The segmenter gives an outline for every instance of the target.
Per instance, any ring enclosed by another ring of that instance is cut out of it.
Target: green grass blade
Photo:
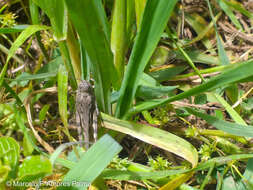
[[[218,49],[218,53],[220,61],[222,65],[226,65],[230,64],[229,58],[227,56],[223,45],[220,37],[218,31],[215,19],[213,13],[210,3],[210,1],[208,0],[206,0],[207,2],[211,17],[214,24],[214,27],[216,35]]]
[[[65,0],[66,4],[68,8],[70,18],[74,26],[80,37],[82,43],[91,61],[91,69],[95,82],[95,92],[99,109],[107,113],[111,113],[110,96],[110,92],[112,80],[114,80],[113,84],[116,84],[117,78],[113,62],[113,57],[107,35],[108,35],[107,27],[105,25],[105,17],[101,9],[102,5],[100,0],[93,1],[85,0],[81,1],[71,0]]]
[[[4,77],[6,73],[8,66],[8,64],[6,63],[1,71],[0,76],[0,88],[2,86],[4,79]]]
[[[137,35],[136,40],[130,58],[120,91],[120,97],[117,105],[116,112],[116,116],[121,119],[127,112],[131,106],[139,83],[140,78],[148,61],[150,58],[158,43],[162,33],[175,6],[178,0],[171,0],[169,1],[147,1],[145,9],[143,14],[142,21],[140,26],[140,30]]]
[[[243,125],[247,125],[246,123],[238,113],[225,101],[223,97],[216,93],[214,93],[215,98],[223,105],[226,110],[230,115],[236,123]]]
[[[0,28],[0,34],[14,33],[21,32],[29,26],[30,25],[17,25],[15,26],[14,26],[10,28]]]
[[[246,169],[243,175],[244,179],[243,177],[238,183],[238,190],[251,189],[253,189],[253,178],[252,180],[253,172],[253,160],[252,158],[248,160]]]
[[[208,91],[210,91],[216,89],[220,87],[223,87],[228,84],[235,83],[239,81],[253,76],[252,69],[253,71],[253,60],[249,60],[249,61],[233,65],[232,67],[225,72],[221,74],[198,86],[182,93],[163,100],[155,100],[148,102],[146,102],[136,106],[129,111],[128,116],[128,117],[136,113],[138,113],[144,110],[151,109],[161,105],[185,98]]]
[[[58,71],[58,103],[60,116],[65,127],[66,129],[68,126],[68,122],[67,105],[67,101],[68,83],[68,74],[64,66],[65,65],[60,65],[60,67]]]
[[[244,8],[242,4],[237,1],[233,0],[227,1],[229,0],[221,0],[223,1],[229,6],[231,7],[229,8],[232,8],[238,11],[244,15],[250,18],[251,19],[253,19],[253,13],[248,11]]]
[[[106,127],[107,128],[118,131],[122,133],[130,135],[143,141],[173,153],[185,159],[191,163],[194,168],[197,165],[198,161],[198,155],[196,149],[189,143],[185,140],[173,134],[160,129],[149,126],[121,120],[117,119],[105,114],[102,114],[102,116],[104,123]]]
[[[21,33],[18,37],[14,42],[11,47],[9,51],[9,54],[8,54],[6,63],[8,63],[10,59],[15,53],[18,48],[32,35],[37,32],[41,30],[46,30],[50,28],[47,26],[35,25],[31,25],[28,27],[23,31]]]
[[[190,113],[199,117],[203,119],[208,123],[214,126],[218,129],[237,136],[252,137],[253,137],[253,126],[247,126],[238,124],[225,121],[219,119],[213,116],[208,115],[194,110],[189,108],[186,108],[186,110]]]
[[[123,180],[136,180],[155,179],[159,179],[170,176],[185,173],[191,171],[189,170],[171,170],[157,171],[141,172],[125,171],[113,169],[106,169],[106,170],[102,172],[101,177],[105,178],[104,179]]]
[[[115,155],[119,153],[122,148],[117,142],[108,135],[105,135],[97,141],[80,159],[76,164],[66,175],[63,180],[63,182],[70,182],[70,183],[74,181],[79,182],[87,182],[87,184],[91,184],[105,168],[108,165]],[[72,188],[70,187],[65,188],[68,189],[85,189],[88,187],[80,186],[82,187],[72,186]],[[62,187],[58,188],[61,189],[65,189]]]
[[[120,85],[120,83],[123,77],[124,71],[126,47],[127,43],[127,35],[126,31],[127,23],[127,0],[122,0],[120,1],[114,1],[113,18],[112,24],[111,43],[111,48],[114,55],[114,63],[120,80],[119,81],[118,85]]]
[[[143,15],[143,13],[146,3],[147,0],[135,0],[135,6],[136,18],[136,22],[137,28],[139,31],[140,27],[141,19]]]
[[[66,39],[67,35],[67,22],[68,22],[67,18],[67,14],[65,5],[64,0],[33,0],[35,4],[39,6],[47,15],[49,18],[53,29],[55,41],[61,41]]]
[[[19,78],[20,74],[16,79],[11,80],[14,81],[23,81],[30,80],[43,79],[47,79],[51,77],[55,77],[57,74],[57,72],[47,72],[47,73],[31,74],[30,74],[23,76],[23,75],[20,77]]]
[[[219,5],[226,14],[230,19],[236,27],[242,31],[243,29],[240,23],[237,19],[230,7],[225,3],[224,4],[223,0],[215,0],[218,1]]]
[[[167,68],[162,70],[151,72],[148,74],[152,77],[158,81],[161,82],[168,80],[172,78],[185,70],[186,70],[187,66],[175,66],[177,67]]]

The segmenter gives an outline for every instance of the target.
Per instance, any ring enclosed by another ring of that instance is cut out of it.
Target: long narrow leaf
[[[158,43],[162,33],[175,6],[178,0],[165,0],[163,1],[147,1],[143,15],[142,20],[140,27],[140,30],[137,35],[136,40],[130,58],[120,91],[120,97],[117,105],[116,114],[117,118],[122,118],[127,112],[131,106],[136,92],[139,81],[143,71]]]
[[[120,80],[119,85],[123,77],[124,69],[125,56],[127,41],[127,35],[126,31],[127,23],[127,0],[121,0],[119,1],[114,1],[113,20],[112,24],[111,43],[111,48],[114,55],[114,63]]]
[[[208,91],[210,91],[228,84],[239,82],[241,80],[246,79],[253,76],[252,69],[253,71],[253,60],[249,60],[249,61],[243,63],[239,63],[235,65],[230,69],[223,73],[196,87],[182,93],[163,100],[156,100],[148,102],[146,102],[136,106],[129,111],[128,116],[128,117],[136,113],[140,112],[144,110],[151,109],[161,105],[185,98],[201,93]]]
[[[253,137],[253,126],[247,126],[238,124],[225,121],[219,119],[213,116],[208,115],[194,110],[190,108],[186,108],[186,110],[190,113],[199,117],[203,119],[208,123],[216,127],[216,128],[226,132],[237,136],[252,137]]]
[[[198,160],[198,155],[196,149],[189,143],[183,139],[175,135],[160,129],[149,126],[133,123],[135,122],[130,122],[117,119],[105,114],[102,114],[102,117],[106,128],[107,128],[121,132],[130,135],[143,141],[163,149],[173,153],[185,159],[191,163],[194,168],[197,164]]]
[[[68,125],[68,122],[67,117],[68,119],[67,108],[67,94],[68,88],[67,90],[68,84],[68,74],[64,66],[65,65],[60,65],[60,67],[58,73],[58,100],[59,110],[60,116],[62,120],[65,127],[69,126]]]
[[[33,34],[41,30],[46,30],[50,28],[47,26],[33,25],[31,25],[25,29],[18,37],[12,45],[9,51],[8,58],[7,56],[7,60],[6,62],[8,63],[10,59],[15,53],[18,48]]]

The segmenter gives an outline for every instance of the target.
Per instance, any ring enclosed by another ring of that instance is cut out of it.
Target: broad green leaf
[[[189,108],[185,108],[188,112],[201,118],[211,125],[212,125],[218,129],[237,136],[252,137],[253,137],[253,126],[248,125],[248,126],[238,124],[225,121],[219,119],[213,116],[208,115],[194,110]]]
[[[68,74],[64,66],[65,65],[60,65],[60,67],[58,71],[58,100],[59,110],[60,116],[62,120],[65,127],[67,128],[68,126],[68,118],[67,101],[68,83]]]
[[[104,135],[103,137],[99,139],[96,143],[91,146],[75,165],[66,175],[63,180],[63,182],[70,182],[70,183],[74,181],[79,182],[85,182],[86,184],[91,184],[100,174],[110,162],[116,154],[118,154],[122,148],[117,142],[108,135]],[[87,189],[88,186],[79,186],[73,184],[73,186],[65,188],[61,187],[58,189]]]
[[[217,76],[212,78],[208,81],[196,87],[179,94],[166,99],[160,100],[155,100],[143,103],[136,106],[131,109],[128,114],[128,117],[136,113],[140,112],[144,110],[151,109],[161,105],[185,98],[198,94],[216,89],[220,87],[223,87],[228,84],[235,83],[239,81],[253,76],[252,70],[253,68],[253,60],[248,60],[250,61],[235,64],[228,69],[223,73]]]
[[[20,154],[20,148],[18,143],[11,137],[1,137],[0,140],[0,157],[3,162],[3,165],[7,165],[11,167],[13,170],[17,166]]]
[[[24,159],[23,163],[19,166],[18,177],[19,180],[22,181],[30,182],[44,177],[45,176],[52,173],[52,166],[49,160],[46,158],[42,156],[29,156]]]
[[[198,160],[198,155],[196,149],[189,143],[185,140],[173,134],[160,129],[149,126],[121,120],[117,119],[105,114],[102,114],[102,117],[106,128],[107,128],[118,131],[122,133],[130,135],[143,141],[173,153],[185,159],[191,163],[194,168],[197,164]]]
[[[65,0],[69,13],[70,18],[74,26],[80,37],[81,42],[87,53],[90,59],[91,63],[91,69],[95,82],[95,92],[99,109],[107,113],[111,113],[110,96],[111,84],[115,85],[117,80],[117,73],[114,66],[113,61],[113,55],[110,48],[110,43],[108,37],[108,30],[106,18],[101,1],[101,0],[90,1],[88,0],[79,1],[73,0]]]
[[[47,15],[49,18],[53,29],[54,35],[55,40],[58,41],[66,40],[67,34],[67,29],[68,23],[67,25],[68,20],[67,15],[67,11],[65,5],[64,0],[33,0],[35,4],[39,6]]]
[[[18,37],[14,42],[11,47],[9,51],[9,54],[8,54],[6,63],[8,63],[10,59],[15,53],[18,48],[32,35],[37,32],[41,30],[46,30],[50,28],[48,26],[36,25],[31,25],[29,26],[23,31],[21,33]]]
[[[140,26],[140,30],[137,35],[136,39],[124,77],[120,91],[120,95],[116,110],[116,117],[120,118],[124,117],[127,112],[130,108],[133,102],[139,81],[144,69],[150,58],[158,43],[162,33],[175,6],[178,0],[165,0],[163,1],[147,1]]]

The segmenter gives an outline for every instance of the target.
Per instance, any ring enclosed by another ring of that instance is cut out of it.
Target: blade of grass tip
[[[97,142],[90,147],[75,165],[66,175],[63,180],[63,182],[70,182],[70,183],[72,187],[67,187],[67,189],[87,189],[88,185],[92,183],[101,173],[105,168],[117,154],[121,151],[122,147],[112,138],[108,135],[104,135],[104,136],[100,138]],[[73,184],[74,181],[79,182],[85,182],[87,186],[81,186],[77,184]],[[60,187],[59,189],[65,189],[61,187]]]
[[[239,30],[243,31],[243,29],[240,23],[229,6],[225,3],[224,2],[223,0],[216,0],[219,4],[222,9],[230,19],[233,23]]]
[[[177,2],[177,0],[172,0],[168,1],[147,1],[141,21],[140,30],[137,34],[136,40],[132,51],[125,75],[124,76],[122,84],[120,91],[120,96],[117,104],[115,116],[119,118],[125,117],[126,114],[129,110],[133,102],[138,85],[146,65],[148,62],[158,43],[162,33],[165,28],[169,18],[170,17]]]
[[[50,154],[50,161],[53,166],[55,162],[61,153],[62,151],[71,146],[81,144],[79,141],[77,142],[73,142],[61,144],[54,152],[51,156]]]
[[[21,33],[18,37],[14,42],[11,47],[9,51],[9,53],[7,57],[6,63],[8,63],[10,59],[15,53],[20,46],[32,35],[37,32],[41,30],[47,30],[51,27],[39,25],[31,25],[28,27],[23,31]]]
[[[215,97],[224,107],[234,121],[239,124],[243,125],[247,125],[246,123],[238,113],[225,101],[223,97],[222,98],[219,94],[215,93],[212,93]]]
[[[213,13],[210,3],[210,2],[211,1],[207,0],[206,1],[208,5],[209,11],[212,19],[212,23],[213,22],[216,35],[218,48],[218,52],[220,61],[222,65],[226,65],[230,64],[230,62],[227,56],[223,45],[220,38],[217,27],[215,19]]]

